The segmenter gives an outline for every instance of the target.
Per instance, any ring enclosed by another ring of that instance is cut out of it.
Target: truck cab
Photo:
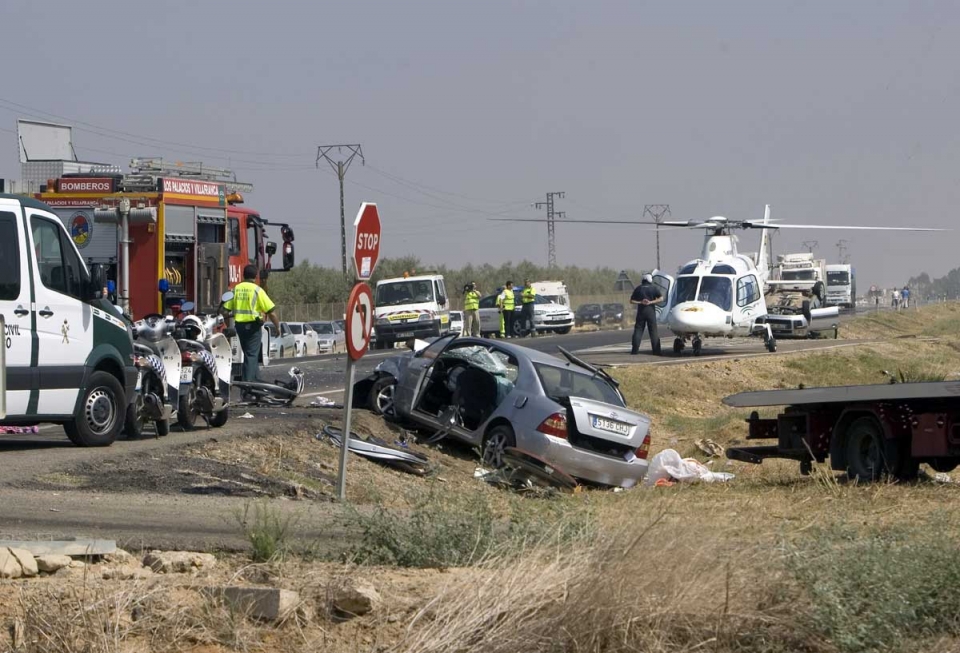
[[[107,446],[114,441],[122,429],[127,406],[135,397],[137,372],[133,364],[133,343],[128,325],[103,295],[105,276],[100,265],[89,270],[69,233],[51,207],[31,198],[0,194],[0,319],[3,323],[5,352],[3,395],[0,424],[18,426],[35,425],[41,422],[62,424],[70,440],[80,446]]]

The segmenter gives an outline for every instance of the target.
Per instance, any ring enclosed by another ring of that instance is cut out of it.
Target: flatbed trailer
[[[922,462],[939,472],[950,472],[960,464],[960,381],[866,385],[748,392],[725,397],[723,404],[735,408],[784,406],[783,412],[772,418],[761,418],[755,410],[747,420],[749,427],[747,440],[776,440],[776,444],[729,448],[726,453],[729,459],[755,464],[769,458],[799,460],[801,474],[809,474],[814,461],[822,463],[829,458],[832,469],[846,472],[852,479],[871,481],[884,477],[910,479],[915,477]]]

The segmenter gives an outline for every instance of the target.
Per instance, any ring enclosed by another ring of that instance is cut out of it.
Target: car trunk
[[[567,408],[568,420],[568,440],[572,446],[600,454],[622,459],[639,448],[648,434],[650,423],[648,418],[640,414],[619,406],[578,397],[562,398],[560,403]]]

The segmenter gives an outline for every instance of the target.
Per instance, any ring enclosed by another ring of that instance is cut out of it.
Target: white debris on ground
[[[649,468],[643,483],[647,487],[665,483],[725,482],[734,479],[734,474],[726,472],[713,472],[707,466],[692,458],[682,458],[678,452],[672,449],[666,449],[655,455],[650,463]]]

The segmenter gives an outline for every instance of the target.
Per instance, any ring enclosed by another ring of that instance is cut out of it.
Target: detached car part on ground
[[[540,458],[571,476],[595,484],[631,487],[644,477],[650,441],[650,418],[628,409],[615,381],[601,370],[587,364],[561,349],[566,360],[516,345],[453,335],[417,344],[414,350],[382,361],[371,376],[355,384],[354,401],[386,417],[410,422],[481,449],[485,466],[500,468],[507,448],[517,448]]]

